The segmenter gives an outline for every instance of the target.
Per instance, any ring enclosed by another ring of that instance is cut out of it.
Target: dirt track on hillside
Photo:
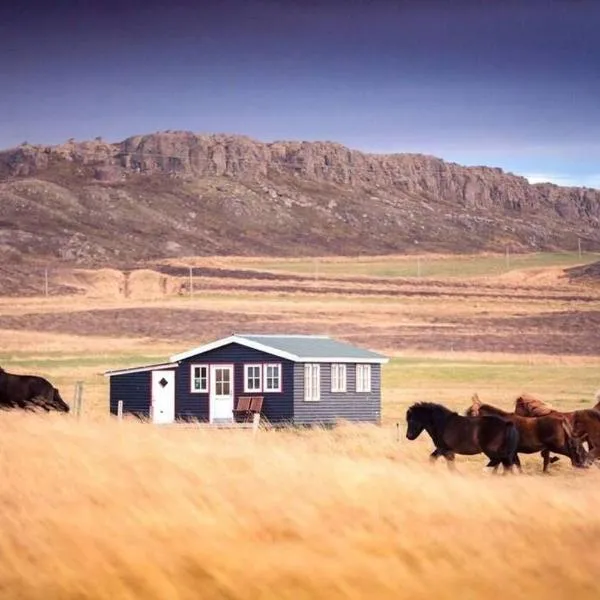
[[[361,320],[360,324],[350,315],[332,320],[330,313],[262,314],[224,311],[159,308],[85,310],[68,313],[38,313],[2,317],[3,329],[40,331],[52,333],[65,333],[85,336],[98,335],[131,338],[148,338],[160,341],[178,340],[193,344],[205,339],[227,336],[234,332],[291,333],[324,333],[368,347],[430,351],[449,351],[535,353],[554,355],[600,355],[600,311],[550,313],[519,317],[434,318],[424,322],[394,324]]]

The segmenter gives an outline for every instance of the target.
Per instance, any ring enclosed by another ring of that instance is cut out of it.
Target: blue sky
[[[369,152],[422,152],[463,164],[496,166],[538,180],[600,187],[600,22],[600,2],[593,0],[320,0],[223,0],[216,2],[132,0],[128,2],[57,0],[50,2],[33,1],[0,7],[0,147],[7,148],[23,142],[55,144],[72,137],[81,140],[99,136],[115,142],[131,135],[168,129],[245,134],[264,141],[280,139],[332,140]]]

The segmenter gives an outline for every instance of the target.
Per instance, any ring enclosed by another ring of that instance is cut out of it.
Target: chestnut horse
[[[568,422],[574,433],[574,435],[580,438],[582,442],[587,442],[589,451],[587,461],[591,463],[600,457],[600,410],[600,390],[596,395],[595,399],[597,403],[594,408],[588,409],[582,409],[571,411],[560,411],[556,410],[546,403],[534,397],[527,394],[523,394],[516,399],[515,406],[515,414],[526,416],[535,417],[551,415],[563,418]]]
[[[541,452],[543,459],[543,472],[547,472],[548,466],[551,461],[550,452],[563,455],[569,457],[573,466],[581,468],[585,466],[586,458],[586,453],[580,440],[574,435],[573,431],[565,419],[557,416],[551,415],[536,417],[526,417],[505,411],[497,407],[482,403],[476,395],[472,398],[472,405],[464,414],[468,416],[493,415],[514,423],[519,433],[519,444],[516,452],[527,454]],[[521,471],[520,461],[517,456],[516,464]],[[493,463],[488,466],[495,466]]]
[[[435,461],[441,456],[445,458],[449,468],[454,468],[455,454],[464,455],[472,455],[483,453],[493,462],[494,473],[501,462],[504,473],[511,471],[516,459],[516,451],[519,441],[516,427],[511,423],[497,417],[464,417],[440,404],[421,401],[410,406],[406,414],[407,428],[406,437],[410,440],[415,440],[423,430],[427,431],[436,448],[430,456],[430,460]]]

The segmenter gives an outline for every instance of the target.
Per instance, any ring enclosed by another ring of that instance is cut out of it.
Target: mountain
[[[258,255],[375,254],[432,251],[450,252],[503,251],[508,243],[512,250],[576,249],[579,237],[585,251],[600,248],[600,191],[587,188],[569,188],[548,184],[529,184],[526,179],[491,167],[465,167],[430,156],[414,154],[375,155],[362,153],[331,142],[260,142],[243,136],[209,135],[169,131],[130,137],[119,143],[107,143],[100,139],[49,146],[27,144],[0,153],[0,256],[17,260],[28,256],[60,259],[86,264],[117,264],[172,256],[228,254]]]

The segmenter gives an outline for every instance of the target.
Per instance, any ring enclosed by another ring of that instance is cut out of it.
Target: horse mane
[[[486,409],[497,413],[501,415],[508,415],[512,414],[510,412],[493,405],[483,403],[479,403],[480,408]]]
[[[429,402],[417,402],[410,406],[407,412],[407,418],[409,418],[411,414],[417,413],[420,417],[421,422],[428,423],[436,433],[431,434],[434,440],[436,435],[440,435],[444,428],[446,419],[449,416],[456,413],[445,406],[437,403]]]
[[[412,409],[421,409],[433,412],[436,411],[445,413],[445,414],[454,412],[442,404],[424,401],[422,402],[417,402],[409,407],[409,411]]]
[[[539,417],[548,415],[554,412],[554,409],[547,403],[528,394],[523,394],[516,399],[516,407],[522,406],[526,412],[532,416]]]

